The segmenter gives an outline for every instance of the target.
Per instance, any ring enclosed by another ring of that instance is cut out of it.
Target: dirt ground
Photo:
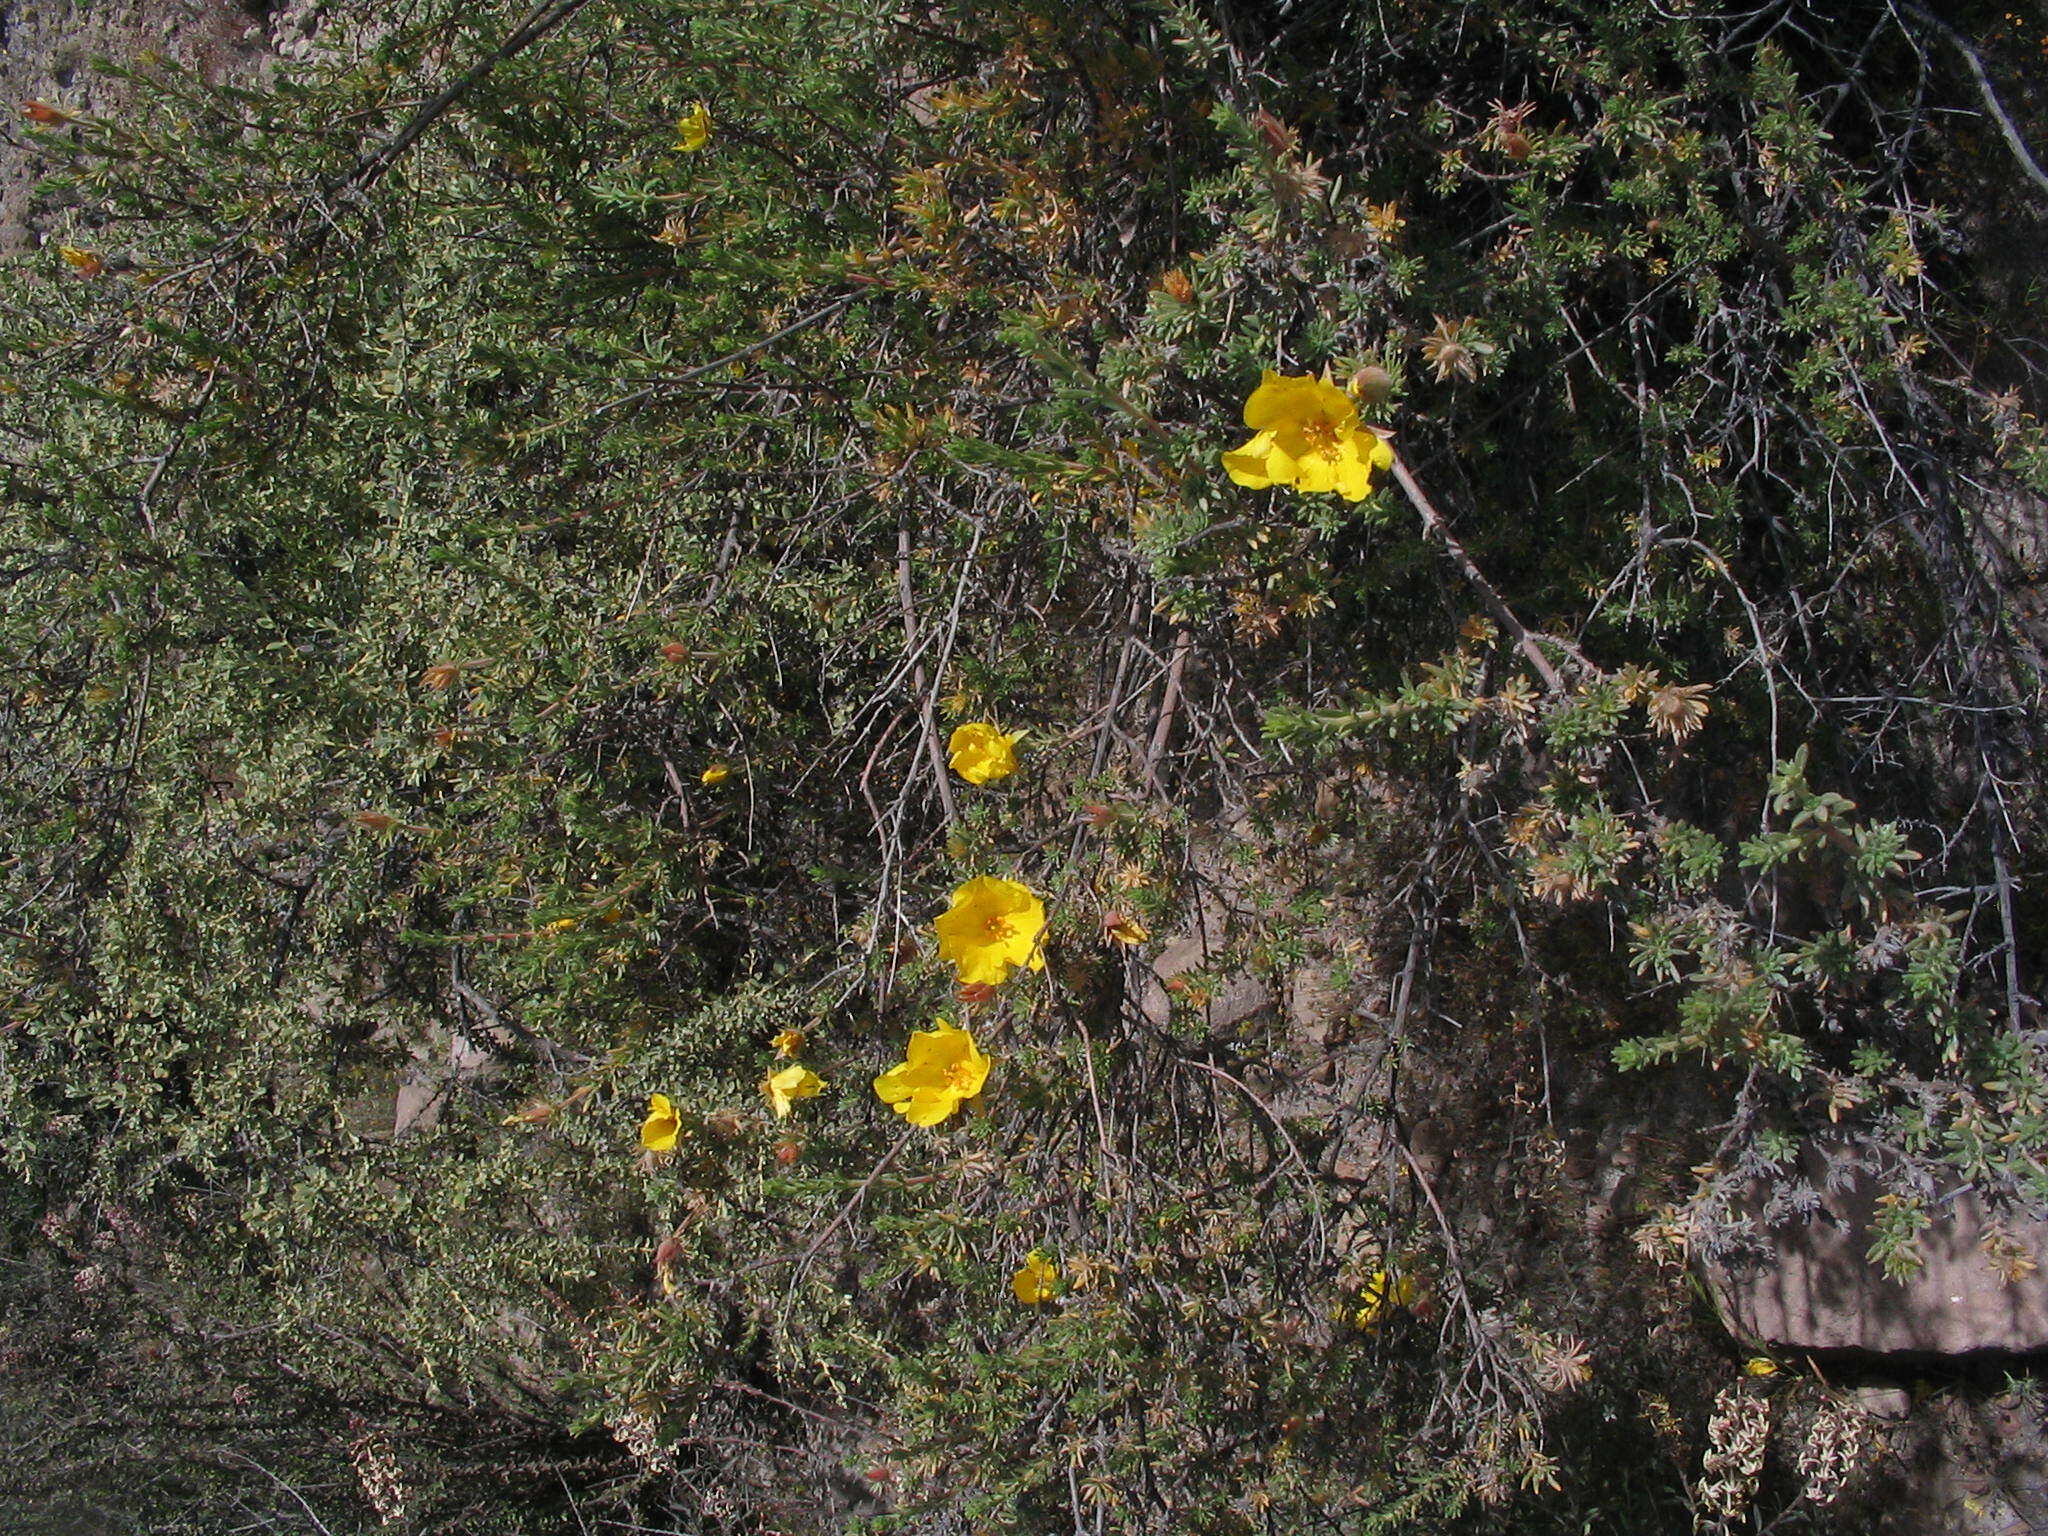
[[[320,0],[120,0],[0,0],[0,100],[7,104],[5,131],[0,133],[0,251],[33,247],[64,226],[66,210],[36,189],[53,168],[48,152],[26,140],[21,108],[34,100],[87,116],[121,112],[128,95],[124,83],[96,70],[96,58],[127,66],[154,53],[194,69],[210,80],[250,78],[278,59],[303,56],[333,30],[327,19],[334,8]]]

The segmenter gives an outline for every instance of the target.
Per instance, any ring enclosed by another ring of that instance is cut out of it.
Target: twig
[[[665,375],[652,384],[579,413],[559,418],[511,435],[518,441],[528,441],[552,430],[586,421],[640,402],[728,366],[764,350],[785,338],[834,316],[849,306],[860,295],[846,294],[802,316],[776,331],[703,364],[673,375]]]
[[[589,0],[541,0],[497,47],[420,108],[386,144],[364,156],[331,187],[331,191],[366,189],[379,181],[441,115],[500,64],[561,25],[587,4]]]
[[[297,1488],[261,1463],[239,1451],[227,1450],[223,1454],[239,1460],[256,1469],[295,1499],[321,1536],[331,1536],[331,1532]]]
[[[1907,0],[1900,0],[1901,9],[1917,18],[1946,41],[1962,55],[1974,79],[1987,110],[1998,124],[2002,134],[2026,175],[2044,191],[2048,193],[2048,174],[2034,158],[2028,146],[2001,102],[1978,53],[1964,38],[1936,16]]]
[[[1563,680],[1540,647],[1470,557],[1408,469],[1404,461],[1397,455],[1393,465],[1394,477],[1422,521],[1425,532],[1441,544],[1501,628],[1513,638],[1549,693],[1563,693]]]
[[[913,1132],[907,1128],[899,1141],[880,1160],[799,1257],[794,1268],[786,1296],[786,1302],[794,1297],[795,1291],[810,1263],[835,1231],[853,1212],[876,1182],[892,1165],[910,1143]]]
[[[1164,794],[1157,770],[1159,762],[1169,739],[1180,706],[1185,665],[1192,645],[1190,630],[1182,627],[1177,634],[1167,676],[1158,719],[1147,750],[1143,776],[1149,788],[1155,793]]]
[[[1316,1176],[1278,1114],[1256,1093],[1236,1076],[1212,1064],[1193,1057],[1182,1057],[1182,1063],[1208,1073],[1234,1087],[1264,1114],[1285,1146],[1306,1181],[1314,1185]]]
[[[935,711],[923,665],[920,660],[913,668],[912,683],[917,699],[925,745],[935,777],[939,796],[949,828],[957,823],[958,813],[948,773],[947,758],[940,741]],[[917,647],[917,625],[911,577],[911,549],[908,525],[898,528],[898,590],[907,650],[915,654]]]

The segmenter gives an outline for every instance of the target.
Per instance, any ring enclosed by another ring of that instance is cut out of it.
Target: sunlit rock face
[[[1881,1186],[1849,1147],[1810,1147],[1801,1159],[1801,1174],[1819,1193],[1818,1207],[1809,1217],[1764,1225],[1762,1256],[1708,1266],[1708,1281],[1728,1328],[1740,1337],[1790,1350],[1849,1351],[1872,1355],[1955,1356],[2034,1353],[2048,1346],[2048,1225],[2010,1213],[1995,1213],[1975,1194],[1960,1190],[1934,1205],[1934,1220],[1919,1239],[1925,1265],[1905,1282],[1891,1280],[1867,1257]]]

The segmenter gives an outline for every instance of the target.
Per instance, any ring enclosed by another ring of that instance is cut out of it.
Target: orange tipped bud
[[[35,99],[22,104],[22,114],[30,122],[44,126],[56,126],[65,124],[74,120],[73,114],[39,99]]]

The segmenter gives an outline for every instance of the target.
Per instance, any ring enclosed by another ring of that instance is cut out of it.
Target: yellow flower
[[[941,958],[955,961],[961,983],[1000,985],[1020,966],[1043,970],[1040,940],[1047,925],[1043,906],[1038,897],[1022,884],[998,877],[982,876],[970,880],[954,891],[950,908],[934,922]]]
[[[1406,1274],[1390,1274],[1386,1269],[1377,1269],[1368,1279],[1360,1291],[1361,1304],[1354,1313],[1354,1323],[1362,1329],[1375,1330],[1388,1312],[1395,1307],[1405,1307],[1414,1300],[1416,1292],[1415,1281]]]
[[[912,1031],[904,1061],[873,1080],[877,1095],[912,1124],[929,1127],[945,1121],[963,1102],[980,1094],[990,1067],[989,1059],[976,1047],[969,1032],[956,1028],[941,1017],[933,1031]]]
[[[1744,1366],[1745,1373],[1752,1377],[1769,1377],[1777,1374],[1780,1368],[1776,1362],[1768,1357],[1759,1356],[1748,1359]]]
[[[105,269],[100,257],[91,251],[67,245],[60,245],[57,251],[64,262],[84,277],[97,277]]]
[[[640,1129],[640,1139],[644,1148],[654,1153],[669,1153],[675,1150],[681,1131],[680,1118],[670,1099],[664,1095],[656,1093],[650,1096],[648,1111]]]
[[[1027,1306],[1037,1306],[1054,1298],[1058,1276],[1058,1269],[1042,1251],[1033,1249],[1011,1279],[1011,1288],[1017,1300]]]
[[[1134,918],[1120,912],[1111,912],[1105,916],[1103,925],[1106,935],[1122,945],[1133,946],[1145,943],[1149,938],[1149,931]]]
[[[826,1086],[825,1081],[806,1067],[794,1064],[783,1069],[766,1074],[760,1086],[780,1120],[790,1117],[794,1101],[815,1096]]]
[[[700,774],[700,782],[707,787],[719,785],[731,776],[732,770],[729,765],[721,761],[715,761],[707,766]]]
[[[678,139],[677,150],[686,153],[694,153],[705,147],[711,134],[712,118],[708,108],[700,101],[693,104],[677,122]]]
[[[1006,734],[993,725],[982,722],[964,723],[953,731],[949,740],[949,763],[952,769],[968,782],[981,785],[1009,776],[1016,771],[1018,764],[1015,745],[1021,738],[1021,733]]]
[[[1285,484],[1310,493],[1333,491],[1354,502],[1369,494],[1372,470],[1392,467],[1393,449],[1373,432],[1361,427],[1354,402],[1341,388],[1310,376],[1283,376],[1268,370],[1244,407],[1244,422],[1256,435],[1239,449],[1223,454],[1223,463],[1234,483],[1256,489]]]
[[[791,1059],[801,1052],[806,1042],[806,1038],[803,1032],[795,1029],[786,1029],[777,1033],[770,1041],[771,1046],[778,1056]]]

